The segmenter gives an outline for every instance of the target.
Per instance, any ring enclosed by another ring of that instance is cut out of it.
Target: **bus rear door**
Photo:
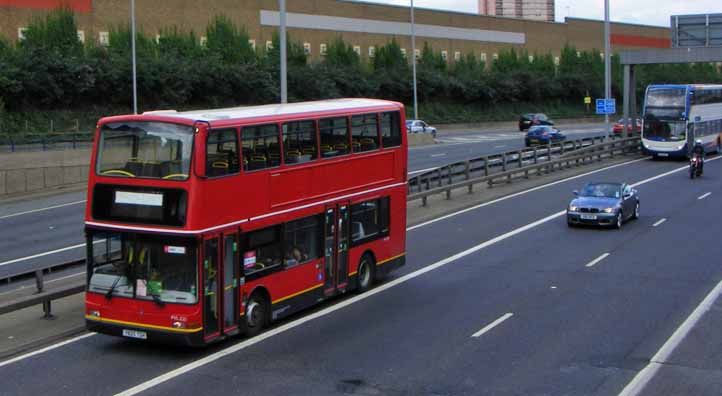
[[[349,204],[347,202],[326,206],[324,226],[324,238],[325,274],[324,295],[331,295],[337,292],[344,292],[348,285],[348,264],[349,242]]]

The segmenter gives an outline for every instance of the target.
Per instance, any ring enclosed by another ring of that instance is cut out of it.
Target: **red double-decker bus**
[[[375,280],[405,263],[407,145],[402,104],[370,99],[341,99],[324,101],[184,112],[166,111],[104,118],[99,121],[91,163],[86,214],[87,258],[86,325],[90,331],[147,340],[202,345],[240,333],[254,335],[271,322],[328,298],[352,290],[366,291]]]

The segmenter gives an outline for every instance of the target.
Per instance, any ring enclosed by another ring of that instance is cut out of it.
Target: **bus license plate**
[[[597,216],[595,215],[586,214],[582,214],[581,217],[581,219],[586,220],[596,220],[597,218]]]
[[[658,156],[661,157],[667,157],[670,155],[667,153],[658,153]]]
[[[122,334],[125,337],[147,340],[147,336],[146,332],[133,330],[123,329]]]

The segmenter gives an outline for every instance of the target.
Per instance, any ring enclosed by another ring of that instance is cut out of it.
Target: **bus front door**
[[[325,278],[324,291],[326,295],[330,295],[339,292],[345,291],[348,285],[348,263],[349,241],[349,207],[348,203],[343,203],[337,205],[327,206],[325,214],[324,244],[325,268]]]
[[[219,271],[220,258],[219,251],[219,244],[217,236],[204,241],[202,269],[203,277],[203,283],[202,292],[204,339],[208,341],[220,335],[220,319],[219,315],[220,301],[219,285],[218,281],[220,276]]]
[[[206,240],[204,244],[203,279],[204,283],[203,294],[204,336],[207,341],[222,335],[231,335],[238,331],[239,305],[239,281],[237,259],[238,247],[235,233],[223,235],[222,246],[217,237]]]

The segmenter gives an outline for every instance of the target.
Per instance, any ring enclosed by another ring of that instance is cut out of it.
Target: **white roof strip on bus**
[[[112,228],[125,230],[138,231],[163,232],[177,234],[197,234],[217,230],[251,221],[263,219],[269,217],[303,209],[332,202],[351,198],[356,196],[384,190],[405,185],[408,183],[404,182],[367,190],[330,199],[283,210],[238,221],[228,223],[221,225],[198,230],[176,230],[161,228],[154,228],[131,226],[116,225],[111,223],[95,222],[85,221],[86,225]]]
[[[361,110],[365,108],[370,108],[395,105],[395,102],[372,99],[357,99],[338,99],[282,104],[273,104],[257,106],[252,106],[218,109],[181,112],[174,114],[168,114],[168,116],[195,120],[209,121],[230,119],[251,118],[269,116],[281,116],[306,113],[311,114],[321,112],[344,110]]]

